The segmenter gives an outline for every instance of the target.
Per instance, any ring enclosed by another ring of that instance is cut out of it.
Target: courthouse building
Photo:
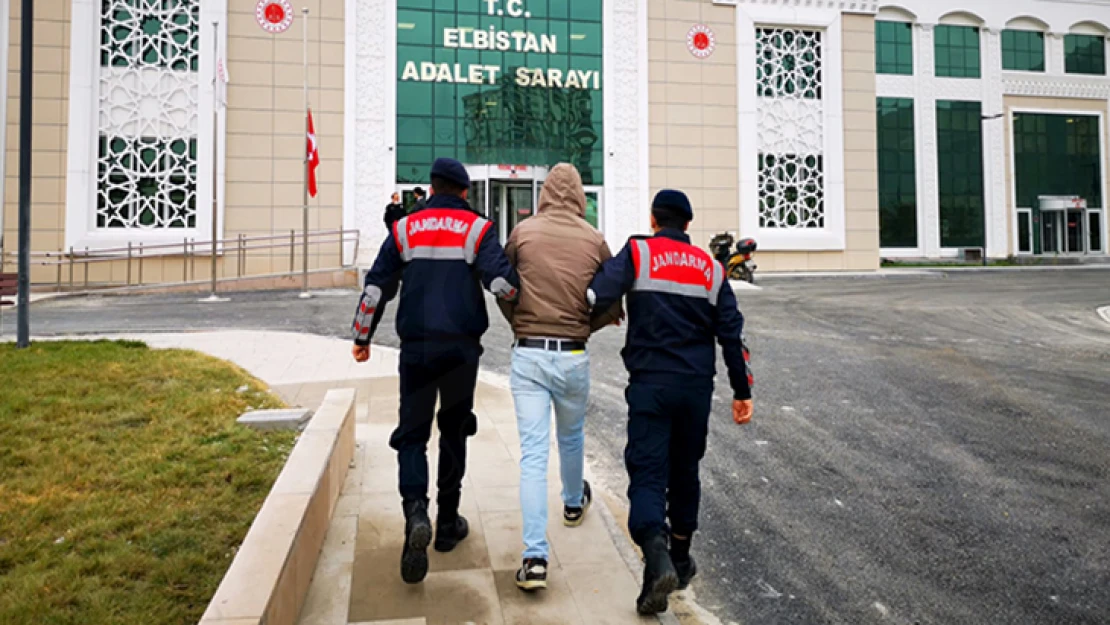
[[[386,235],[381,213],[391,194],[426,187],[428,166],[436,156],[453,156],[466,164],[474,181],[471,203],[498,223],[502,236],[533,213],[547,172],[558,161],[576,164],[588,189],[589,218],[617,248],[631,235],[647,231],[652,194],[664,186],[687,190],[696,208],[693,241],[703,246],[719,231],[758,239],[762,271],[874,270],[883,258],[1054,256],[1098,257],[1106,254],[1106,121],[1110,91],[1106,51],[1110,5],[1096,0],[305,0],[38,0],[34,22],[33,243],[37,282],[68,281],[68,256],[120,259],[92,264],[92,283],[134,282],[121,249],[143,247],[145,284],[205,279],[214,213],[223,276],[274,274],[301,267],[289,252],[303,228],[305,49],[309,94],[320,157],[317,195],[309,201],[309,230],[348,233],[344,242],[310,248],[312,268],[369,263]],[[6,120],[0,219],[6,271],[14,268],[18,187],[20,1],[0,4],[8,80],[0,84]],[[235,254],[240,237],[285,241]]]

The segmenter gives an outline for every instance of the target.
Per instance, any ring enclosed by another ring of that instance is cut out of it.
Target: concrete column
[[[1005,154],[1005,135],[1009,127],[1009,121],[1005,117],[984,120],[982,124],[983,134],[984,209],[985,229],[985,253],[992,258],[1003,258],[1009,255],[1009,224],[1005,185],[1007,165]],[[983,61],[982,66],[982,115],[987,118],[1004,113],[1004,91],[1001,64],[1001,32],[996,28],[982,30]]]
[[[915,123],[917,139],[917,165],[919,169],[918,190],[918,210],[923,231],[919,235],[924,247],[924,256],[929,257],[940,257],[938,174],[936,102],[936,94],[933,86],[935,75],[934,24],[918,24],[916,42],[919,74],[915,94]]]

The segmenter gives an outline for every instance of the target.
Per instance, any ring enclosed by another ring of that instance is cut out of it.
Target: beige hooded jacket
[[[563,163],[554,167],[549,174],[541,192],[537,214],[514,229],[505,247],[505,252],[520,276],[521,289],[518,301],[512,305],[499,302],[502,312],[511,324],[517,338],[559,338],[586,341],[594,331],[612,323],[620,317],[622,310],[619,303],[591,323],[591,315],[587,303],[586,292],[600,265],[611,257],[611,252],[602,235],[585,220],[586,197],[579,172],[573,165]]]

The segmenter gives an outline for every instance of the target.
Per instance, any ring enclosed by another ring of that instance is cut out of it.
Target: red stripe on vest
[[[647,240],[650,256],[650,279],[671,282],[678,284],[704,287],[709,291],[713,285],[714,259],[705,252],[695,246],[663,237],[657,237]],[[637,250],[635,258],[637,275],[640,275],[640,261]]]
[[[412,249],[424,247],[447,249],[465,249],[468,235],[472,226],[480,217],[469,211],[442,209],[425,209],[408,217],[406,225],[408,245]]]

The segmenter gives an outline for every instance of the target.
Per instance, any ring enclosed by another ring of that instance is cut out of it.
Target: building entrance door
[[[534,196],[535,188],[532,182],[523,183],[515,181],[499,181],[493,180],[491,184],[491,205],[495,207],[492,213],[492,219],[499,224],[501,240],[504,243],[515,228],[526,219],[534,215]]]

